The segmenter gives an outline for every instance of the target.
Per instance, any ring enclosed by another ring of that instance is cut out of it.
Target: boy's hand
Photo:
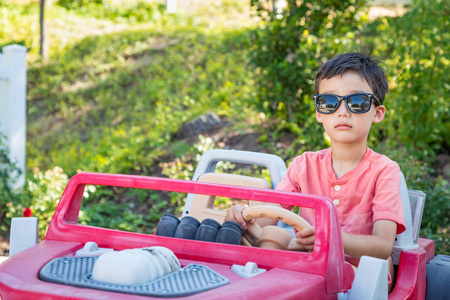
[[[228,210],[226,217],[225,215],[225,221],[232,221],[236,222],[241,225],[244,231],[248,230],[247,229],[247,223],[243,217],[242,213],[245,209],[245,207],[241,205],[238,204],[233,206]],[[255,223],[255,219],[251,219],[253,220],[250,220],[250,223]]]
[[[309,227],[311,228],[306,228],[300,231],[296,232],[297,242],[297,244],[299,244],[303,246],[306,250],[311,252],[314,248],[315,234],[315,227]]]

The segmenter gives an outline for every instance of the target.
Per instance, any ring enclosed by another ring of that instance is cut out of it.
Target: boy
[[[387,81],[384,72],[370,57],[360,53],[346,53],[334,57],[321,66],[316,76],[315,89],[318,94],[314,95],[317,121],[322,124],[331,141],[331,148],[315,152],[306,152],[294,159],[281,183],[275,189],[280,190],[327,196],[336,206],[341,227],[344,249],[347,259],[352,265],[357,266],[360,256],[365,255],[389,260],[389,273],[393,275],[393,267],[390,258],[396,235],[405,230],[400,194],[400,172],[398,164],[368,148],[366,144],[371,125],[383,121],[386,109],[382,104],[388,89]],[[315,231],[314,209],[300,208],[300,215],[313,226],[296,233],[297,241],[305,250],[312,251],[314,247]],[[243,206],[236,205],[229,209],[226,219],[238,222],[247,228],[242,216]]]

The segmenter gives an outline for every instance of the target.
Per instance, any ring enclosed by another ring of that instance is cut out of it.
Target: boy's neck
[[[358,146],[352,145],[341,145],[337,146],[337,145],[332,146],[332,166],[336,176],[339,179],[345,174],[356,168],[366,153],[367,147],[365,143]]]

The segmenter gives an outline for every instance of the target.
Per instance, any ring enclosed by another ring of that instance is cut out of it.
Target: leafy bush
[[[156,226],[158,220],[163,213],[174,210],[167,203],[168,197],[159,195],[151,194],[150,191],[134,189],[125,189],[118,192],[108,187],[99,187],[88,185],[84,190],[82,205],[79,216],[79,223],[114,229],[151,233]],[[44,237],[69,178],[59,166],[44,172],[36,171],[28,176],[26,186],[20,197],[10,198],[6,205],[7,209],[2,220],[9,220],[14,217],[22,216],[22,212],[28,207],[34,216],[38,218],[38,237]],[[1,224],[2,230],[6,230],[9,223]]]
[[[106,228],[143,233],[153,233],[162,214],[168,212],[174,213],[175,208],[171,205],[167,203],[169,199],[165,192],[156,192],[147,190],[111,187],[104,187],[90,186],[90,193],[84,196],[79,216],[79,223]]]
[[[424,189],[424,191],[427,195],[421,229],[420,236],[435,240],[435,252],[439,254],[450,254],[450,240],[449,236],[450,228],[450,187],[449,182],[439,177],[433,180],[430,180],[429,184]]]
[[[105,0],[58,0],[56,3],[61,6],[67,8],[67,9],[80,8],[84,6],[95,4],[104,4]]]
[[[59,166],[44,172],[39,171],[35,171],[33,175],[28,180],[28,201],[22,201],[22,204],[18,207],[22,209],[26,207],[30,208],[34,216],[38,218],[38,228],[39,236],[43,237],[52,218],[57,205],[68,182],[69,178]]]
[[[450,145],[450,108],[448,99],[450,76],[448,69],[450,61],[446,54],[450,49],[450,42],[449,21],[450,7],[447,1],[436,0],[432,1],[417,0],[406,14],[400,17],[381,19],[373,24],[379,33],[373,40],[380,55],[385,57],[390,90],[387,115],[388,121],[380,123],[381,131],[381,139],[385,139],[391,147],[396,147],[401,144],[416,157],[430,161],[438,153],[448,152]]]
[[[4,136],[0,135],[0,230],[4,232],[7,230],[9,223],[4,221],[6,216],[7,216],[8,208],[12,206],[11,203],[16,203],[20,201],[20,191],[15,191],[12,189],[12,185],[21,173],[20,169],[10,160],[8,150],[4,146]]]
[[[160,17],[160,15],[165,7],[163,1],[155,1],[151,2],[145,1],[132,1],[131,3],[123,2],[119,4],[115,4],[107,0],[78,0],[74,1],[68,0],[59,0],[57,4],[67,9],[75,11],[85,15],[89,15],[99,19],[107,19],[116,22],[137,23],[148,22]]]
[[[360,15],[360,11],[367,1],[346,0],[342,1],[325,0],[295,1],[286,1],[286,7],[280,8],[267,6],[268,2],[263,0],[251,0],[251,4],[255,7],[258,15],[262,20],[258,29],[252,32],[252,44],[251,61],[256,66],[258,90],[257,101],[262,112],[274,114],[282,118],[298,123],[302,126],[307,123],[313,106],[311,98],[314,93],[314,83],[315,73],[321,63],[326,59],[336,54],[350,49],[353,45],[352,41],[363,20]]]
[[[25,186],[16,197],[9,197],[6,205],[7,209],[3,220],[9,224],[10,220],[14,217],[21,217],[25,209],[30,208],[32,215],[38,218],[38,234],[40,238],[43,238],[46,232],[48,226],[52,218],[57,205],[68,182],[68,177],[61,168],[56,167],[54,168],[43,172],[36,170],[33,174],[27,173]]]

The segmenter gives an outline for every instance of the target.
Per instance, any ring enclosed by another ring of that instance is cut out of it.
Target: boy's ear
[[[322,115],[323,114],[321,114],[316,111],[315,113],[316,119],[319,123],[322,123],[322,117],[321,119]]]
[[[375,124],[381,122],[384,118],[386,110],[386,108],[382,105],[377,107],[376,106],[376,110],[373,120],[372,124],[373,123]]]

